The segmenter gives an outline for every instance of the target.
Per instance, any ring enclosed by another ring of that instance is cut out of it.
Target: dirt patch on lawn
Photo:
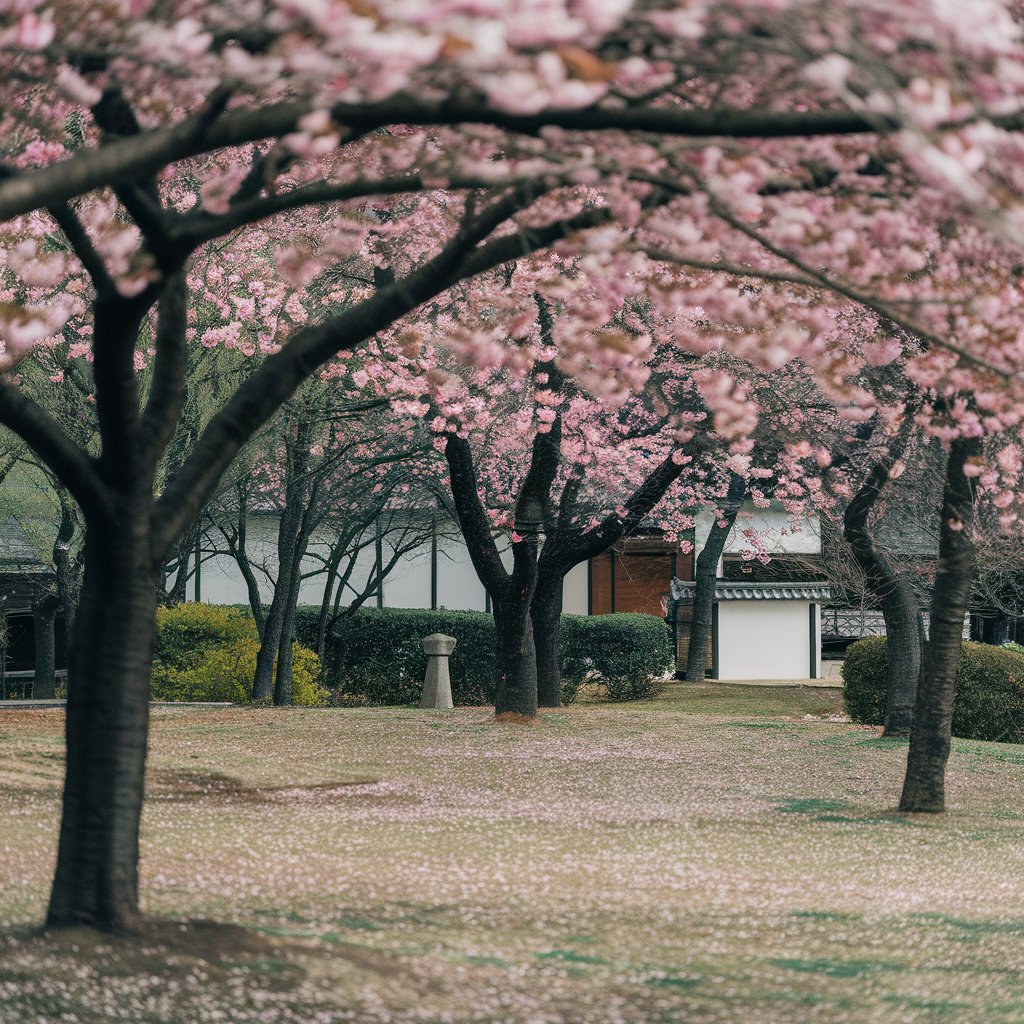
[[[379,778],[370,777],[333,781],[303,786],[248,786],[237,779],[221,773],[168,769],[151,769],[147,774],[147,799],[168,802],[216,799],[247,803],[284,803],[296,801],[320,801],[345,798],[362,793],[373,794],[383,785]]]
[[[185,978],[201,968],[206,975],[217,978],[247,965],[265,962],[269,958],[282,965],[281,979],[293,985],[304,976],[304,969],[289,961],[298,950],[295,944],[280,937],[261,934],[239,926],[204,920],[178,921],[144,918],[124,934],[109,934],[86,926],[52,929],[26,929],[9,932],[0,939],[4,962],[10,965],[16,961],[21,971],[32,973],[34,967],[43,967],[47,964],[77,962],[88,964],[91,970],[103,976],[122,977],[140,974],[158,975],[163,978]]]
[[[32,733],[64,733],[64,708],[8,709],[0,708],[0,732],[9,734]]]

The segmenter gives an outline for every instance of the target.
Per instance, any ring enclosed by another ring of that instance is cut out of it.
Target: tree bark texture
[[[520,593],[507,601],[495,601],[493,605],[497,648],[497,672],[495,702],[495,714],[512,713],[527,717],[535,716],[538,708],[537,685],[537,666],[533,627],[530,614],[530,601],[528,595]]]
[[[264,622],[253,685],[253,697],[257,700],[267,700],[275,697],[275,665],[285,628],[289,602],[294,580],[299,572],[299,558],[298,545],[301,528],[301,509],[293,502],[287,500],[279,522],[278,545],[278,570],[272,600]]]
[[[66,724],[67,759],[57,863],[47,918],[49,926],[91,925],[108,930],[130,929],[138,916],[138,879],[139,827],[142,808],[156,599],[156,574],[151,555],[148,503],[141,501],[124,505],[116,522],[86,528],[86,572],[71,657],[72,686],[69,690]]]
[[[515,508],[515,525],[525,536],[513,544],[513,565],[511,573],[505,569],[480,497],[472,451],[466,440],[454,435],[448,437],[446,451],[450,483],[456,511],[473,565],[493,603],[496,635],[495,715],[510,712],[527,717],[535,717],[538,705],[536,656],[530,611],[538,577],[538,535],[544,521],[544,514],[559,463],[560,422],[557,418],[549,433],[535,435],[529,469],[521,485]],[[556,371],[551,367],[552,381],[557,380]]]
[[[552,708],[561,707],[561,679],[560,628],[563,594],[563,576],[540,571],[530,611],[536,656],[538,706]]]
[[[728,493],[723,502],[723,518],[713,522],[707,539],[696,559],[694,596],[687,661],[686,681],[704,682],[708,667],[708,649],[711,638],[715,588],[718,576],[718,566],[742,503],[746,488],[745,481],[732,473]]]
[[[56,647],[55,624],[60,605],[59,598],[54,594],[44,594],[32,605],[35,648],[35,654],[32,695],[35,700],[54,699],[56,687]]]
[[[297,551],[288,586],[277,660],[275,677],[274,700],[275,706],[290,706],[292,702],[293,641],[294,641],[296,615],[301,579],[300,565],[301,553]]]
[[[56,589],[64,615],[65,649],[70,653],[73,646],[78,605],[79,605],[83,571],[83,560],[80,552],[72,554],[71,546],[78,523],[78,511],[66,489],[59,482],[56,488],[61,507],[61,520],[52,550],[56,579]],[[69,666],[68,686],[72,685]]]
[[[879,603],[885,624],[887,640],[887,658],[886,701],[883,727],[885,736],[909,736],[912,727],[915,696],[921,665],[921,646],[918,620],[920,611],[918,599],[909,580],[897,572],[887,557],[876,545],[868,522],[895,463],[905,451],[912,427],[912,419],[908,417],[905,425],[888,450],[870,469],[863,483],[846,508],[843,523],[844,536],[864,576],[868,590]]]
[[[929,638],[924,654],[921,674],[917,689],[905,780],[899,806],[901,811],[938,813],[945,810],[944,780],[951,739],[951,725],[956,675],[960,662],[963,624],[968,607],[975,566],[973,488],[963,469],[967,460],[980,455],[982,448],[980,438],[967,438],[954,441],[948,456],[941,513],[939,556],[930,615]]]

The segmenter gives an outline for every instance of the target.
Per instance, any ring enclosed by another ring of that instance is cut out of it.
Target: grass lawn
[[[481,708],[441,712],[400,709],[330,710],[160,709],[154,713],[149,794],[143,832],[143,902],[162,921],[132,939],[98,939],[84,931],[45,937],[32,929],[42,918],[55,849],[63,719],[59,711],[0,711],[0,1020],[5,1024],[82,1024],[123,1019],[138,1024],[399,1022],[553,1024],[857,1021],[1024,1021],[1024,747],[957,741],[949,774],[950,813],[940,818],[895,814],[906,746],[840,720],[839,691],[680,684],[656,702],[617,706],[589,704],[550,714],[536,727],[495,725]]]

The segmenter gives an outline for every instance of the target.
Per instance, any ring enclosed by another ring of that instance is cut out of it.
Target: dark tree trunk
[[[286,505],[279,526],[278,550],[279,564],[273,597],[264,622],[253,685],[253,699],[258,700],[268,700],[275,696],[275,664],[281,644],[294,576],[298,574],[299,569],[296,558],[296,547],[299,530],[299,513]]]
[[[704,682],[708,667],[708,648],[711,639],[715,588],[718,576],[717,569],[740,508],[745,490],[745,481],[733,474],[727,496],[723,504],[723,518],[713,523],[708,537],[696,560],[694,597],[687,660],[686,681]]]
[[[65,650],[71,652],[73,645],[76,620],[82,582],[83,559],[80,552],[73,556],[71,548],[78,522],[78,512],[64,486],[58,483],[57,491],[61,506],[61,521],[52,551],[56,580],[56,591],[64,614]],[[70,669],[68,681],[70,687]]]
[[[234,528],[229,523],[221,527],[221,532],[227,542],[229,550],[238,567],[246,586],[248,600],[258,634],[262,642],[265,626],[265,617],[259,585],[248,556],[247,543],[247,532],[249,505],[247,490],[243,484],[239,484],[235,486],[238,499],[237,521]]]
[[[944,812],[944,776],[950,748],[952,712],[956,675],[960,662],[963,624],[968,607],[975,565],[975,551],[972,537],[974,514],[972,484],[963,471],[967,459],[980,455],[982,448],[980,438],[954,440],[948,457],[941,514],[939,556],[930,615],[929,640],[925,649],[916,697],[905,780],[899,807],[903,812]]]
[[[150,681],[156,601],[156,574],[152,561],[149,527],[151,510],[147,499],[123,502],[116,522],[86,527],[86,572],[71,659],[71,670],[75,685],[70,688],[66,720],[67,762],[57,863],[47,919],[50,926],[89,924],[108,930],[129,929],[138,917],[138,850],[147,742]]]
[[[54,699],[56,686],[56,649],[55,622],[60,606],[59,598],[52,594],[46,594],[34,603],[32,608],[34,629],[35,655],[32,694],[33,699]]]
[[[512,713],[528,717],[536,716],[537,709],[537,666],[529,594],[518,594],[519,600],[495,601],[493,605],[496,635],[497,673],[495,692],[495,714]]]
[[[165,606],[171,607],[184,603],[187,597],[188,571],[188,563],[196,548],[201,531],[197,521],[176,543],[171,558],[167,560],[166,566],[172,567],[175,573],[174,582],[169,590],[161,589],[158,598]],[[197,558],[196,572],[200,572]],[[164,577],[168,575],[167,568],[165,568]]]
[[[331,618],[331,610],[335,595],[336,585],[340,591],[342,583],[339,579],[339,569],[344,552],[342,544],[337,543],[330,556],[328,563],[323,595],[317,621],[316,646],[315,650],[318,657],[323,661],[326,647],[327,632]]]
[[[887,639],[887,657],[886,702],[882,735],[894,737],[909,737],[912,728],[917,685],[921,670],[922,653],[918,618],[920,611],[918,599],[909,580],[902,576],[895,576],[883,594],[879,594]]]
[[[536,654],[537,678],[537,700],[540,707],[556,708],[561,706],[560,626],[563,596],[563,576],[557,572],[551,573],[542,571],[539,576],[531,607],[531,621]]]
[[[285,566],[280,566],[277,587],[265,620],[255,670],[252,695],[254,700],[269,700],[273,698],[275,681],[274,668],[284,626],[285,600],[281,577],[285,570]]]
[[[918,621],[920,606],[910,581],[896,572],[886,556],[876,545],[869,527],[869,518],[889,477],[892,467],[905,450],[913,427],[912,419],[908,417],[904,427],[883,457],[872,466],[861,487],[851,500],[844,513],[844,535],[859,566],[864,573],[868,590],[879,601],[886,628],[888,660],[884,722],[884,736],[909,736],[912,727],[914,702],[921,663],[921,647]]]
[[[284,613],[280,640],[275,679],[274,702],[275,706],[290,706],[292,702],[292,684],[293,644],[295,629],[296,612],[302,575],[299,570],[300,553],[297,552],[287,592],[287,602]]]
[[[292,705],[292,667],[293,659],[292,636],[294,625],[294,613],[286,613],[284,626],[282,630],[275,674],[274,701],[275,706],[283,707]]]

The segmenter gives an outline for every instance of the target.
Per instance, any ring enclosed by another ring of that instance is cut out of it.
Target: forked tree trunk
[[[686,681],[704,682],[708,665],[708,650],[711,639],[715,588],[717,580],[718,565],[740,509],[745,486],[743,481],[734,475],[721,519],[713,522],[709,535],[696,560],[694,597],[687,660]]]
[[[285,608],[280,639],[275,677],[274,700],[275,706],[290,706],[292,702],[293,643],[295,630],[296,612],[301,581],[300,561],[297,555],[291,575],[287,595],[287,604]]]
[[[910,581],[896,572],[886,556],[876,545],[869,526],[870,515],[888,482],[894,465],[903,456],[913,432],[913,417],[908,413],[903,425],[887,450],[871,467],[858,491],[850,501],[844,513],[843,532],[857,563],[864,574],[867,588],[879,603],[885,624],[887,643],[886,700],[883,729],[884,736],[909,736],[913,720],[913,710],[921,663],[920,606]]]
[[[285,569],[280,566],[277,587],[265,620],[255,670],[252,695],[254,700],[269,700],[274,696],[274,668],[284,626],[285,598],[281,588],[281,574]]]
[[[536,654],[537,676],[537,700],[539,706],[551,708],[561,707],[560,627],[563,595],[563,577],[558,574],[555,578],[543,573],[539,576],[531,607],[531,620]]]
[[[56,647],[55,624],[60,602],[56,595],[46,594],[33,604],[33,618],[35,649],[32,698],[42,700],[55,698]]]
[[[869,479],[847,507],[844,517],[844,535],[857,562],[864,574],[867,588],[879,602],[885,624],[887,643],[886,703],[884,717],[884,736],[908,736],[912,727],[914,703],[921,662],[921,647],[919,633],[919,604],[910,581],[895,571],[884,554],[876,546],[868,528],[868,517],[880,490]]]
[[[530,616],[530,595],[518,594],[510,601],[495,601],[493,606],[496,635],[497,671],[495,691],[495,715],[509,712],[528,717],[536,716],[537,709],[537,667],[533,628]]]
[[[268,700],[275,696],[275,666],[285,628],[294,576],[299,572],[296,548],[299,525],[299,514],[286,506],[281,518],[278,547],[279,557],[278,572],[271,604],[265,620],[258,654],[253,686],[253,699],[258,700]]]
[[[972,484],[963,471],[966,460],[980,455],[982,448],[980,438],[954,440],[948,457],[941,514],[939,556],[930,615],[929,638],[924,654],[921,674],[917,690],[905,780],[899,807],[902,812],[944,812],[944,780],[951,739],[951,726],[956,674],[960,663],[963,625],[968,607],[975,564],[975,551],[972,537],[974,514]]]
[[[71,670],[75,685],[70,688],[66,720],[67,763],[57,863],[47,920],[50,926],[88,924],[107,930],[129,929],[138,917],[138,851],[148,727],[148,710],[156,601],[156,573],[152,560],[149,530],[151,507],[147,497],[121,503],[117,521],[86,527],[86,571],[71,658]]]

